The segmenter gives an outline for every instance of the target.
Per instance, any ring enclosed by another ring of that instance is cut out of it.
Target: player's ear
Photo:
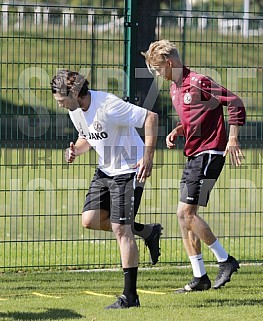
[[[166,59],[167,64],[168,62],[169,67],[173,68],[171,67],[173,67],[173,63],[171,59]]]

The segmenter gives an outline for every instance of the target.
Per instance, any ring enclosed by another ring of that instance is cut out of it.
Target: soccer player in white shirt
[[[51,82],[52,93],[59,106],[68,109],[70,117],[79,134],[78,138],[74,145],[73,141],[66,150],[65,158],[68,163],[73,163],[76,157],[94,148],[99,156],[99,163],[86,197],[82,215],[82,223],[85,228],[98,230],[113,231],[118,242],[121,255],[122,266],[124,273],[124,291],[114,304],[108,306],[107,309],[127,308],[140,305],[137,291],[138,250],[134,234],[144,238],[146,244],[149,248],[152,264],[157,263],[159,254],[159,241],[162,228],[160,224],[141,224],[133,221],[139,207],[145,181],[151,174],[152,170],[154,153],[157,139],[158,115],[155,113],[122,100],[110,93],[90,90],[87,79],[77,72],[66,70],[60,70],[53,78]],[[144,127],[145,133],[145,141],[144,143],[135,129]]]

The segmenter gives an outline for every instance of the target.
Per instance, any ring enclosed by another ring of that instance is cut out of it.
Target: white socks
[[[192,267],[194,277],[199,277],[199,278],[206,274],[206,272],[203,259],[202,254],[197,254],[199,255],[189,256],[189,257]],[[216,257],[218,262],[225,262],[228,258],[228,254],[219,242],[217,239],[214,243],[209,246],[208,246],[212,251]]]
[[[193,256],[189,256],[189,258],[191,262],[193,273],[194,277],[201,277],[206,274],[206,272],[203,259],[202,256],[202,254],[200,254]]]
[[[202,277],[206,272],[203,259],[202,256],[202,254],[200,254],[193,256],[189,256],[189,257],[192,267],[194,277]],[[212,251],[216,257],[218,262],[225,262],[228,258],[228,254],[219,242],[217,239],[214,243],[209,246],[208,246]]]
[[[217,239],[214,243],[208,246],[212,251],[216,257],[218,262],[225,262],[228,258],[228,254],[219,242]]]

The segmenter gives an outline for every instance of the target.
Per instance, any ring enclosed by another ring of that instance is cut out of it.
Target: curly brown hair
[[[63,69],[63,70],[58,71],[57,75],[55,75],[50,83],[52,92],[53,94],[58,93],[62,95],[67,95],[67,96],[71,93],[77,93],[78,97],[82,97],[87,95],[89,89],[88,87],[89,83],[87,79],[82,75],[77,72],[68,70],[67,69]]]

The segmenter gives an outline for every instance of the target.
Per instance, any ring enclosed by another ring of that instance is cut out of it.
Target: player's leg
[[[162,228],[161,224],[143,224],[135,222],[132,228],[133,233],[138,236],[144,239],[147,247],[149,248],[151,261],[154,266],[157,262],[160,255],[160,247],[159,245]],[[109,215],[109,211],[101,209],[94,210],[84,211],[82,214],[82,225],[86,228],[95,230],[112,231]]]
[[[92,210],[84,211],[82,214],[82,224],[85,228],[90,229],[97,230],[112,231],[112,229],[110,221],[110,212],[102,209],[94,209],[96,210]],[[159,236],[161,231],[160,224],[143,224],[135,222],[134,221],[134,225],[132,228],[133,233],[138,236],[146,240],[147,239],[155,239],[154,235],[158,235],[159,238]]]
[[[149,249],[151,262],[154,266],[157,263],[160,255],[160,239],[162,228],[161,224],[157,223],[143,224],[136,222],[135,221],[133,227],[132,225],[132,230],[134,234],[144,239],[146,245]],[[139,183],[135,175],[131,175],[132,183],[132,191],[134,199],[134,218],[138,211],[140,205],[141,199],[143,193],[144,183]]]
[[[98,230],[108,231],[112,231],[109,215],[109,211],[108,210],[100,209],[93,209],[95,210],[90,210],[82,212],[82,224],[85,228],[89,229]]]
[[[184,288],[177,291],[179,293],[190,291],[194,291],[207,290],[211,287],[211,283],[207,275],[201,251],[201,244],[200,240],[208,242],[213,242],[215,238],[207,223],[197,215],[198,208],[201,185],[203,182],[206,155],[201,155],[198,157],[189,157],[185,165],[180,185],[180,191],[181,193],[180,200],[177,211],[178,220],[185,248],[191,263],[193,271],[193,278]]]
[[[95,230],[112,231],[110,219],[110,194],[109,189],[107,185],[108,182],[106,176],[101,171],[97,170],[96,171],[90,185],[88,192],[86,196],[85,202],[82,214],[82,225],[86,228]]]
[[[82,216],[82,223],[85,228],[98,230],[111,231],[110,212],[111,203],[108,182],[113,178],[108,176],[98,169],[94,176],[87,194]],[[160,249],[159,245],[161,232],[162,228],[161,224],[143,224],[135,222],[132,228],[134,234],[144,239],[147,247],[148,246],[150,253],[151,261],[153,265],[157,263],[160,255]],[[117,182],[115,183],[118,184],[119,177],[125,177],[125,184],[130,181],[129,187],[132,193],[132,209],[134,217],[137,213],[142,196],[144,184],[139,183],[136,179],[136,174],[134,173],[124,175],[116,175]]]
[[[201,244],[200,239],[206,238],[209,239],[214,237],[208,225],[197,215],[198,205],[191,205],[181,202],[179,202],[177,213],[179,225],[180,227],[184,246],[190,260],[193,272],[193,279],[183,288],[176,291],[178,293],[183,293],[191,291],[198,291],[207,290],[211,287],[211,283],[207,275],[201,251]]]
[[[108,183],[106,178],[102,176],[102,172],[97,169],[90,184],[90,185],[85,201],[82,214],[82,224],[85,228],[89,229],[98,230],[111,231],[111,224],[109,214],[110,216],[110,193],[107,184]]]
[[[137,283],[138,261],[138,249],[132,229],[134,218],[134,209],[135,199],[134,195],[133,182],[131,179],[132,174],[126,174],[122,175],[114,176],[110,185],[111,201],[111,214],[110,219],[112,224],[112,228],[119,245],[124,276],[124,287],[122,295],[117,300],[117,301],[105,308],[108,309],[117,309],[133,307],[137,307],[140,305],[137,293]]]
[[[177,213],[184,240],[185,247],[191,261],[194,273],[194,279],[185,288],[193,290],[200,290],[210,288],[210,281],[206,274],[202,257],[200,239],[209,246],[219,261],[227,262],[228,258],[233,261],[229,264],[227,263],[227,272],[223,273],[219,273],[214,287],[219,284],[223,285],[230,280],[231,275],[236,269],[236,264],[232,264],[235,259],[229,256],[214,235],[209,226],[197,213],[198,205],[206,206],[209,198],[210,193],[223,167],[224,161],[221,156],[215,155],[206,154],[190,158],[186,164],[182,177],[181,184],[181,197]],[[201,287],[196,285],[201,282]],[[232,268],[228,268],[231,264]],[[198,281],[198,274],[200,279]]]
[[[219,264],[219,271],[216,278],[213,288],[218,289],[222,286],[229,282],[233,273],[239,269],[239,263],[234,257],[230,256],[217,239],[213,243],[205,242],[212,251],[216,257]],[[205,179],[202,185],[199,202],[200,205],[206,206],[210,193],[223,168],[225,161],[225,157],[218,155],[209,155],[206,163],[206,172]]]
[[[134,235],[131,229],[131,225],[112,223],[112,230],[116,237],[120,249],[122,265],[124,277],[124,287],[122,295],[119,296],[116,302],[106,307],[106,309],[120,309],[140,306],[139,298],[137,292],[137,283],[138,261],[138,250]]]
[[[138,250],[134,235],[131,229],[131,225],[128,225],[112,223],[112,229],[115,236],[118,242],[118,244],[120,249],[122,265],[123,269],[137,267],[138,265]]]
[[[187,250],[188,255],[197,255],[201,253],[201,245],[200,240],[201,240],[208,245],[212,244],[217,240],[208,224],[197,214],[198,209],[198,205],[187,204],[180,201],[178,205],[177,213],[179,225],[180,225],[182,236],[185,246],[186,252]]]
[[[160,254],[160,247],[159,245],[162,228],[161,224],[155,223],[147,224],[143,224],[135,222],[132,228],[133,233],[138,236],[144,239],[146,245],[149,249],[150,254],[151,262],[154,266],[158,261]],[[108,211],[101,209],[96,209],[94,210],[90,210],[82,212],[82,225],[86,228],[95,230],[112,231],[110,220],[110,215]]]

